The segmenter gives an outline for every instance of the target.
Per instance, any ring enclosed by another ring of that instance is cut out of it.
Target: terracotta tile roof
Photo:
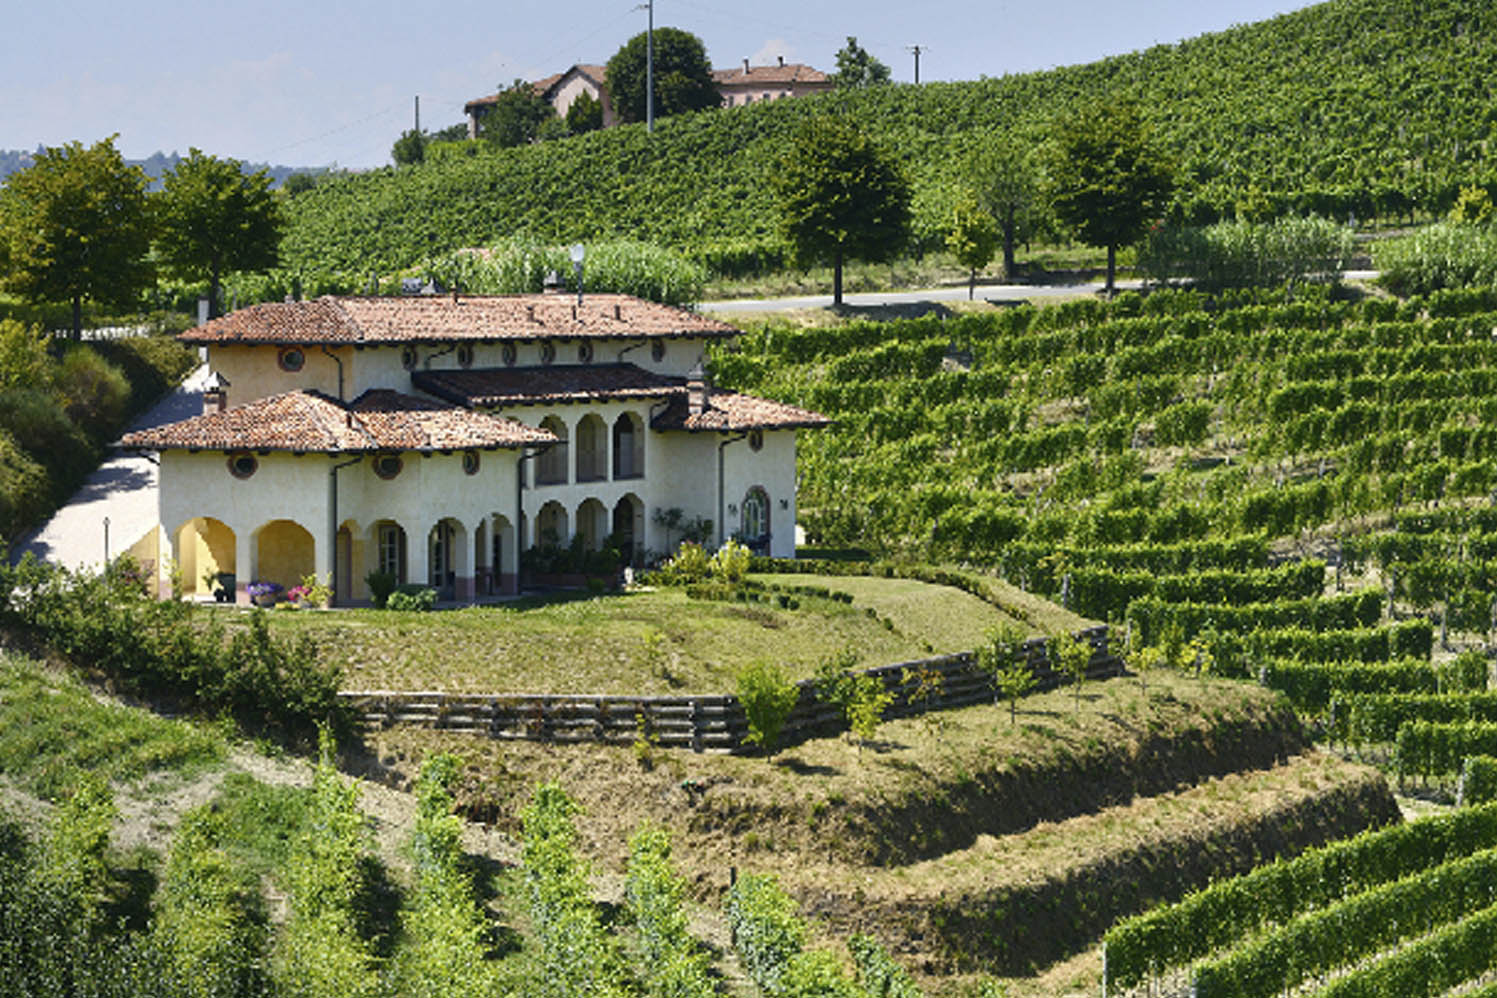
[[[730,69],[714,69],[711,75],[718,86],[728,85],[751,86],[755,85],[820,84],[830,85],[831,81],[825,73],[805,64],[781,64],[779,65],[752,66],[746,71],[741,65]]]
[[[523,404],[556,404],[638,398],[663,398],[685,391],[682,380],[652,373],[631,363],[595,365],[571,365],[463,370],[419,371],[412,374],[412,382],[415,387],[450,402],[470,407],[492,408]]]
[[[606,66],[594,64],[576,64],[564,72],[556,73],[531,83],[532,87],[536,93],[549,99],[551,90],[560,82],[574,71],[586,77],[600,88],[606,87]],[[497,102],[500,94],[496,93],[467,101],[464,106],[464,112],[470,114],[475,108],[491,106]]]
[[[431,451],[473,448],[492,449],[555,441],[550,432],[531,428],[517,422],[387,390],[372,390],[345,404],[315,391],[304,390],[267,397],[219,412],[208,413],[175,423],[124,435],[120,446],[133,449],[164,450],[284,451],[322,453],[356,453],[403,450]]]
[[[786,404],[742,394],[713,390],[704,411],[694,414],[689,411],[688,399],[684,387],[664,411],[655,417],[651,425],[655,430],[718,431],[743,431],[757,429],[819,428],[830,424],[830,419],[815,412]]]
[[[664,337],[723,338],[739,334],[733,326],[683,309],[619,294],[592,294],[578,308],[572,295],[536,294],[500,296],[429,296],[383,297],[327,296],[310,301],[261,304],[238,310],[181,334],[178,339],[191,344],[351,344],[370,345],[421,342]]]

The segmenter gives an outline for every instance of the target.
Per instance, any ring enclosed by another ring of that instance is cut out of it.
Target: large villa
[[[813,411],[712,388],[703,371],[707,345],[739,334],[732,326],[688,311],[619,294],[512,296],[333,297],[247,307],[186,332],[181,340],[204,348],[211,375],[202,415],[125,436],[123,446],[160,454],[159,554],[174,559],[189,595],[223,588],[243,602],[254,580],[292,586],[310,574],[332,579],[337,602],[368,600],[367,574],[380,571],[437,589],[444,599],[463,601],[518,591],[521,550],[551,546],[616,547],[636,565],[680,540],[672,523],[711,520],[714,543],[735,536],[762,554],[793,556],[796,515],[796,431],[828,422]]]

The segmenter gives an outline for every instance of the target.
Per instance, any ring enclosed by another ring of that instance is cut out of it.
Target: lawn
[[[306,633],[318,643],[320,657],[343,668],[345,690],[439,690],[448,692],[657,694],[732,691],[738,670],[758,658],[779,661],[794,678],[809,678],[819,661],[849,648],[866,667],[971,649],[988,630],[1009,619],[990,604],[953,588],[897,579],[773,576],[764,581],[785,586],[813,584],[853,594],[853,604],[798,595],[798,608],[784,609],[773,601],[745,604],[690,599],[681,589],[638,590],[589,598],[527,599],[508,604],[429,613],[364,610],[272,612],[270,620],[274,633]],[[230,620],[243,619],[238,610],[214,610]]]

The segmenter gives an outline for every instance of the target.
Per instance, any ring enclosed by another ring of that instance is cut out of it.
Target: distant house
[[[740,67],[713,70],[712,75],[724,107],[740,106],[761,101],[798,97],[831,90],[835,87],[828,75],[808,65],[786,63],[781,56],[776,65],[754,66],[745,58]],[[603,128],[613,127],[618,122],[605,81],[607,67],[594,64],[576,64],[567,70],[531,83],[535,91],[554,106],[558,115],[564,117],[573,102],[584,92],[603,104]],[[494,94],[468,101],[464,106],[470,138],[476,138],[482,117],[497,101],[500,95]]]
[[[740,67],[713,70],[713,76],[725,107],[739,106],[761,101],[798,97],[829,91],[835,86],[827,74],[803,64],[787,64],[781,56],[776,65],[752,66],[746,58]]]
[[[585,92],[601,103],[603,111],[603,128],[611,127],[618,122],[605,83],[605,66],[592,64],[576,64],[565,71],[534,82],[532,86],[538,94],[552,104],[559,116],[564,118],[574,101]],[[497,101],[500,95],[495,94],[468,101],[464,106],[464,112],[468,119],[468,138],[476,138],[482,117]]]

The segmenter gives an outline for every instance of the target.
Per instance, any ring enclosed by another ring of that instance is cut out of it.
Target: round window
[[[581,363],[590,363],[593,358],[593,344],[589,342],[581,342],[578,347],[578,361]]]
[[[544,364],[550,364],[554,362],[556,357],[556,349],[554,343],[547,341],[541,344],[541,362]]]
[[[503,343],[501,350],[503,363],[507,366],[514,366],[517,360],[517,347],[512,343]]]
[[[248,454],[230,455],[227,462],[229,471],[237,479],[247,479],[255,473],[258,467],[258,461],[255,456]]]
[[[298,347],[287,347],[280,350],[278,357],[278,362],[281,369],[292,373],[299,372],[305,365],[305,353]]]
[[[660,362],[665,358],[666,352],[666,344],[664,340],[656,339],[651,343],[651,357],[656,362]]]
[[[748,442],[751,449],[756,452],[761,450],[764,444],[764,435],[762,430],[756,429],[751,431],[748,436]]]
[[[463,452],[462,461],[462,466],[466,475],[474,475],[479,471],[480,465],[480,456],[477,450],[468,450]]]
[[[374,462],[374,470],[377,476],[385,480],[393,479],[401,472],[403,465],[401,458],[395,455],[379,455]]]
[[[403,367],[407,370],[414,370],[417,365],[418,360],[417,351],[414,346],[407,346],[402,349],[401,356],[401,362]]]
[[[474,347],[470,344],[462,344],[457,347],[456,355],[459,366],[466,368],[472,366],[474,359]]]

